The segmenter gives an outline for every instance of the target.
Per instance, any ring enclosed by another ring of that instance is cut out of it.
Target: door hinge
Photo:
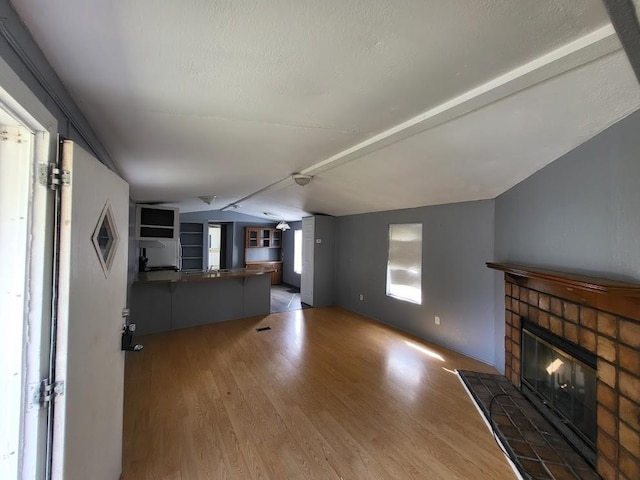
[[[39,164],[39,180],[41,184],[55,191],[60,185],[70,185],[70,180],[71,176],[70,171],[58,168],[56,164],[52,163],[48,164]]]
[[[64,395],[64,382],[60,381],[52,383],[46,379],[35,385],[31,388],[32,398],[31,406],[38,407],[46,407],[53,399]]]

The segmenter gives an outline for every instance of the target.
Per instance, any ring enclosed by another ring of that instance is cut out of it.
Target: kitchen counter
[[[270,314],[270,292],[272,267],[256,269],[233,269],[207,272],[186,272],[158,271],[141,273],[133,284],[131,307],[131,321],[137,324],[137,333],[141,335],[163,332],[223,321],[254,316],[266,315]]]
[[[271,274],[271,281],[272,285],[278,285],[282,283],[282,261],[249,261],[245,263],[245,268],[256,270],[269,268],[273,270]]]
[[[140,273],[136,282],[195,282],[217,280],[231,278],[242,278],[266,274],[270,274],[276,270],[275,268],[240,268],[238,269],[224,269],[216,271],[192,272],[157,271]]]

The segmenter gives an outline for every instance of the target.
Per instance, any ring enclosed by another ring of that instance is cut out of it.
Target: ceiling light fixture
[[[298,173],[293,173],[292,177],[294,181],[297,185],[304,186],[310,183],[312,176]]]
[[[283,219],[281,222],[277,224],[276,229],[284,231],[288,230],[291,228],[288,223],[286,223]]]
[[[217,197],[215,195],[211,195],[209,196],[199,196],[198,198],[205,203],[209,205],[210,205],[214,202]]]

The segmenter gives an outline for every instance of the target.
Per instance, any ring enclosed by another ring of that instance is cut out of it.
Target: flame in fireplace
[[[546,372],[550,375],[551,375],[557,371],[564,363],[560,358],[556,358],[553,362],[550,363],[546,369]]]

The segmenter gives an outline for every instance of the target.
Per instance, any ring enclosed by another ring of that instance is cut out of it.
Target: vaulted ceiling
[[[477,0],[283,0],[223,1],[121,0],[112,2],[13,0],[14,6],[126,179],[135,200],[178,203],[184,211],[218,209],[240,203],[239,212],[261,215],[265,210],[291,221],[312,212],[340,215],[493,198],[640,107],[640,88],[600,0]],[[295,185],[289,176],[296,171],[315,177],[305,188]],[[211,207],[196,197],[216,195]]]

